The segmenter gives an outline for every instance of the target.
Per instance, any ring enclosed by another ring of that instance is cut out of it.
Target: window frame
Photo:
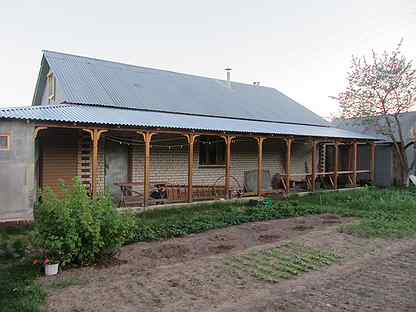
[[[209,147],[213,148],[210,144],[205,147],[207,148],[201,149],[202,145],[206,144],[205,141],[198,140],[198,164],[200,168],[224,168],[226,165],[226,150],[225,143],[222,139],[216,138],[212,139],[208,137],[203,137],[205,138],[209,141],[218,141],[212,145],[216,146],[215,147],[215,163],[208,163],[207,161],[209,158],[208,154],[210,153]],[[205,155],[205,162],[202,162],[202,153],[206,154]],[[219,157],[219,153],[220,153],[219,149],[222,149],[222,153],[223,153],[222,157]],[[223,147],[218,147],[223,144]]]
[[[10,151],[11,141],[11,134],[7,133],[0,133],[0,137],[6,137],[6,142],[7,146],[5,148],[1,146],[0,147],[0,151]]]
[[[47,76],[48,94],[48,100],[51,101],[55,100],[56,92],[56,81],[54,76],[52,72],[49,72]]]

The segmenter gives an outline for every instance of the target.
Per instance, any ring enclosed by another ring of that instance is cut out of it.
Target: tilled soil
[[[416,241],[391,241],[361,239],[337,232],[337,224],[353,221],[332,215],[322,215],[241,225],[161,242],[138,243],[124,247],[119,257],[122,261],[120,265],[108,267],[93,267],[69,270],[56,277],[42,278],[41,283],[51,286],[58,281],[77,280],[77,284],[62,288],[49,287],[47,311],[251,311],[374,311],[378,308],[396,306],[395,311],[409,311],[416,287],[412,277],[416,272]],[[223,261],[227,257],[269,248],[288,240],[319,249],[331,250],[342,257],[342,262],[317,272],[308,273],[296,279],[275,284],[259,280],[252,276],[232,274]],[[386,301],[393,302],[390,306],[386,306]]]
[[[361,311],[365,312],[376,311],[390,312],[416,311],[416,240],[411,241],[396,241],[389,245],[384,245],[382,249],[362,256],[319,272],[310,273],[298,279],[281,283],[274,288],[264,292],[261,296],[256,295],[248,297],[236,304],[226,304],[215,311],[230,312],[262,312],[293,311],[306,312]]]

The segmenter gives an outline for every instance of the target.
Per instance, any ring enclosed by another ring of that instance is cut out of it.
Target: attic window
[[[10,149],[10,135],[6,134],[0,134],[0,150],[7,151]]]
[[[47,76],[48,93],[48,97],[49,101],[53,101],[55,99],[56,83],[55,78],[52,72],[50,72]]]

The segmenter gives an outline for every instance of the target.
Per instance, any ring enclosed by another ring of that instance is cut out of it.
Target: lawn
[[[229,203],[203,204],[190,207],[184,207],[172,209],[164,209],[149,211],[138,215],[139,224],[136,234],[135,241],[141,241],[156,240],[182,236],[205,231],[211,229],[218,228],[250,222],[326,213],[332,213],[340,215],[360,218],[360,222],[356,224],[345,226],[341,230],[351,234],[367,237],[400,238],[416,233],[416,188],[410,188],[406,190],[400,189],[392,189],[378,190],[371,187],[358,190],[347,192],[317,193],[302,197],[292,196],[287,200],[272,202],[267,200],[259,203]]]
[[[257,221],[261,221],[327,213],[358,218],[358,222],[340,226],[339,230],[346,233],[363,237],[399,238],[413,236],[416,232],[416,192],[415,188],[378,190],[373,188],[366,188],[348,192],[318,193],[302,197],[293,196],[286,200],[273,202],[268,199],[262,202],[232,203],[221,202],[214,204],[202,204],[194,206],[155,210],[150,210],[137,215],[138,224],[133,242],[165,239],[203,232],[208,230]],[[0,304],[2,311],[39,311],[45,300],[45,291],[37,284],[36,280],[39,275],[36,268],[31,264],[31,256],[27,252],[27,247],[29,243],[30,229],[2,229],[0,233]],[[241,266],[248,271],[258,275],[265,279],[278,279],[278,276],[266,276],[270,268],[267,263],[276,257],[286,261],[288,270],[295,268],[302,270],[307,270],[319,267],[319,263],[308,260],[315,251],[304,254],[296,254],[295,258],[290,258],[290,251],[284,249],[280,250],[276,249],[269,254],[258,254],[246,259],[231,259],[230,264],[235,267]],[[265,265],[260,270],[249,265],[252,259],[260,259]],[[324,254],[315,259],[332,259],[330,255]],[[284,276],[286,272],[279,272],[280,276]]]

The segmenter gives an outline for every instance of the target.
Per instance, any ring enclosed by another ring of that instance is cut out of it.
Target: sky
[[[262,85],[274,87],[323,117],[328,117],[338,111],[337,104],[328,97],[343,90],[352,55],[367,55],[373,49],[380,52],[393,49],[403,37],[403,54],[416,61],[416,0],[410,0],[273,0],[269,1],[223,0],[128,1],[78,0],[65,1],[33,0],[0,0],[0,107],[27,106],[31,104],[43,50],[51,50],[111,60],[126,63],[222,79],[226,77],[224,68],[232,67],[231,80],[248,83],[259,80]]]

